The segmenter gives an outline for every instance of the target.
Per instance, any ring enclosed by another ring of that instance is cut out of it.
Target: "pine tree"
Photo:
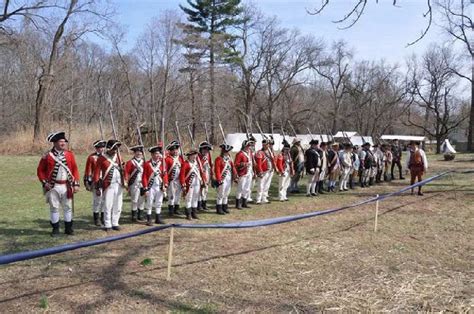
[[[189,32],[193,32],[200,35],[196,40],[196,45],[202,47],[206,53],[203,56],[209,65],[210,93],[210,106],[211,142],[216,143],[215,130],[216,111],[215,98],[215,68],[218,63],[225,64],[240,62],[239,54],[229,47],[235,39],[231,32],[232,28],[244,23],[240,16],[243,9],[240,4],[241,0],[187,0],[189,7],[179,6],[187,16],[188,23],[185,25]]]

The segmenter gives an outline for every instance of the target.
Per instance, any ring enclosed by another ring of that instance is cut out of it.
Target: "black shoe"
[[[396,180],[394,175],[391,175],[391,180]]]
[[[205,211],[207,211],[208,210],[207,205],[207,200],[202,200],[204,201],[201,201],[202,210]]]
[[[97,226],[101,226],[100,218],[100,214],[98,213],[93,213],[94,225]]]
[[[51,227],[52,225],[52,229],[51,236],[54,237],[58,237],[60,235],[59,222],[55,223],[51,223],[50,221]]]
[[[201,211],[202,209],[202,202],[200,201],[198,201],[197,207],[197,211]]]
[[[230,212],[228,208],[228,204],[222,204],[222,209],[224,213],[229,214]]]
[[[191,217],[194,219],[199,219],[197,215],[197,208],[192,208],[191,211]]]
[[[102,213],[101,211],[100,216],[101,224],[104,225],[105,225],[105,219],[103,211]]]
[[[112,230],[119,231],[121,230],[121,227],[119,226],[112,226]]]
[[[238,199],[236,199],[236,209],[241,210],[243,209],[242,204],[242,199],[240,198]]]
[[[180,209],[179,205],[174,205],[174,211],[173,209],[174,215],[180,215],[179,209]]]
[[[316,193],[310,193],[312,194],[310,195],[315,197],[319,195]]]
[[[137,221],[143,221],[143,217],[142,215],[144,211],[142,210],[144,209],[138,209],[137,214]]]
[[[131,221],[133,222],[137,222],[137,211],[132,210],[131,215]]]
[[[169,205],[168,208],[168,217],[173,217],[174,215],[174,207],[173,205]]]
[[[374,183],[374,178],[373,177],[369,179],[369,186],[372,186]]]
[[[225,213],[223,211],[222,205],[218,205],[217,203],[216,208],[216,213],[220,215],[224,215]]]
[[[311,197],[312,196],[311,193],[308,193],[307,192],[306,197]]]
[[[147,214],[146,217],[147,222],[146,223],[147,226],[151,226],[153,225],[151,215],[149,214]]]
[[[241,198],[242,209],[243,208],[250,208],[252,207],[248,206],[247,199],[243,198]]]
[[[187,220],[191,220],[191,208],[186,208],[185,211],[186,218]]]
[[[423,196],[424,195],[420,190],[418,193],[419,196]]]
[[[113,229],[109,228],[104,228],[104,231],[108,233],[109,232]]]
[[[74,231],[72,227],[73,227],[73,221],[69,221],[71,222],[65,222],[65,234],[69,235],[73,235],[74,233]]]
[[[158,224],[165,224],[165,221],[162,220],[161,215],[162,214],[155,214],[155,223]]]
[[[324,190],[323,190],[324,188],[322,183],[320,183],[322,184],[318,183],[318,194],[325,194]]]
[[[400,176],[400,180],[405,180],[405,177]]]

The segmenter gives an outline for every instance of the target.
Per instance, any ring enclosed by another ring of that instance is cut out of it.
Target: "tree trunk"
[[[474,55],[472,55],[471,58],[472,73],[471,76],[471,99],[470,116],[468,130],[467,150],[471,152],[474,151],[474,145],[473,141],[474,133]]]
[[[194,84],[194,76],[192,71],[191,69],[190,76],[190,84],[189,86],[191,99],[192,113],[192,134],[195,139],[196,136],[196,105],[195,101]]]

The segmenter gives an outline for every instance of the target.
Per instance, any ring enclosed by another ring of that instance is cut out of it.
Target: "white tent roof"
[[[333,136],[336,138],[347,138],[345,137],[353,138],[351,137],[355,136],[359,134],[357,132],[349,131],[340,131],[336,133],[337,134]]]
[[[393,140],[397,139],[401,141],[418,141],[422,142],[427,140],[427,138],[423,136],[419,136],[401,135],[382,135],[381,138],[383,140]]]
[[[241,148],[242,142],[247,139],[247,135],[244,133],[231,133],[226,135],[226,143],[233,146],[233,152],[238,152]],[[302,147],[309,147],[309,143],[312,138],[316,139],[320,141],[322,136],[324,142],[330,140],[328,135],[313,134],[312,136],[308,134],[298,134],[297,136],[301,141]],[[274,150],[279,152],[282,148],[283,136],[280,134],[273,134],[273,135],[275,141]],[[262,146],[261,142],[262,138],[261,134],[253,134],[256,140],[256,150],[260,150]],[[285,136],[286,140],[291,144],[293,144],[294,136]],[[268,137],[270,133],[263,134]]]

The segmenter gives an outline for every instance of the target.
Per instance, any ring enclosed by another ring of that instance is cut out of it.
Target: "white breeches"
[[[223,181],[223,183],[218,187],[217,191],[217,195],[216,204],[218,205],[227,204],[228,202],[228,197],[230,193],[232,184],[232,180],[230,175],[228,175]]]
[[[198,179],[194,177],[189,187],[188,191],[186,195],[186,208],[197,208],[198,202],[200,195],[200,191],[201,185]]]
[[[67,184],[56,184],[53,189],[52,189],[46,193],[47,202],[50,206],[50,219],[52,223],[58,223],[60,216],[59,211],[62,206],[64,214],[64,221],[69,222],[72,220],[72,200],[67,198]]]
[[[129,193],[131,200],[131,207],[132,211],[136,211],[138,209],[143,210],[144,208],[145,201],[145,197],[141,195],[140,194],[141,182],[134,182],[134,184],[130,186],[129,187]]]
[[[287,199],[287,191],[291,181],[291,177],[288,172],[286,172],[283,174],[284,175],[279,177],[279,197],[282,201]]]
[[[167,190],[168,198],[168,204],[171,205],[179,205],[182,189],[181,191],[181,186],[179,180],[174,180],[170,182],[170,183]]]
[[[123,189],[120,183],[112,183],[104,192],[104,207],[103,205],[104,213],[104,222],[105,228],[110,228],[113,226],[119,226],[119,221],[122,209],[123,197]]]
[[[158,186],[154,186],[148,191],[148,195],[146,199],[146,204],[147,214],[150,215],[152,214],[152,208],[155,208],[155,212],[160,215],[163,202],[164,194],[160,187]]]

